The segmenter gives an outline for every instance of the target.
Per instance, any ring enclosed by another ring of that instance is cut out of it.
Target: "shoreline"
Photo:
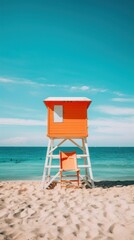
[[[0,181],[0,204],[1,208],[0,215],[0,240],[8,239],[19,240],[69,240],[102,240],[111,239],[133,240],[134,232],[134,185],[120,186],[113,186],[99,185],[92,189],[81,188],[77,189],[71,188],[66,189],[64,188],[61,189],[59,184],[52,189],[44,190],[40,188],[40,181],[33,181]]]
[[[134,179],[132,180],[95,180],[94,182],[96,187],[111,187],[120,185],[121,186],[125,186],[134,185]],[[39,180],[35,179],[31,180],[33,179],[21,179],[23,180],[17,179],[18,180],[14,179],[16,180],[12,179],[14,180],[9,179],[11,180],[0,180],[0,183],[5,182],[30,182],[28,183],[33,182],[42,182],[42,179]]]

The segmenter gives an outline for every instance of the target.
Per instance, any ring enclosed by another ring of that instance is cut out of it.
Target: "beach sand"
[[[98,186],[93,189],[88,189],[84,188],[80,189],[75,189],[71,188],[67,189],[63,188],[61,189],[59,183],[55,188],[48,190],[42,190],[40,186],[40,182],[32,181],[22,181],[8,182],[0,182],[0,240],[36,240],[40,239],[49,240],[82,240],[86,239],[90,240],[110,240],[114,239],[121,240],[134,240],[134,185],[126,186],[119,186],[105,187]]]

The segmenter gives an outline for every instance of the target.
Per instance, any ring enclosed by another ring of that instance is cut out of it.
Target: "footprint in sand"
[[[62,233],[63,231],[63,227],[58,226],[57,229],[59,233]]]
[[[91,205],[91,207],[95,208],[93,209],[97,209],[99,208],[95,205]]]
[[[105,210],[103,214],[105,218],[106,216],[107,218],[107,212]]]
[[[76,227],[79,231],[80,229],[80,225],[78,224],[76,224]]]
[[[10,224],[14,221],[12,219],[8,218],[6,218],[5,221],[7,224]]]
[[[114,223],[109,227],[108,231],[111,233],[113,233],[113,230],[115,226],[115,223]]]
[[[69,214],[63,214],[63,217],[67,219],[69,216]]]

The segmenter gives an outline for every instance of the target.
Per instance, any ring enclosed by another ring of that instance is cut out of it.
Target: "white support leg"
[[[89,171],[91,182],[92,187],[94,187],[94,183],[92,170],[90,158],[88,146],[86,137],[85,139],[84,137],[85,148],[87,156],[87,159],[89,167]]]
[[[49,151],[50,155],[49,164],[48,173],[48,177],[50,182],[50,174],[51,170],[52,160],[53,156],[52,155],[52,151],[51,150],[53,149],[54,145],[54,141],[55,140],[51,139],[51,143],[50,152]]]
[[[46,179],[47,167],[48,166],[49,154],[51,143],[51,139],[49,139],[47,151],[46,156],[44,167],[44,169],[42,181],[42,186],[44,189],[44,184]]]
[[[85,144],[84,143],[84,139],[82,137],[82,141],[83,153],[86,154]],[[86,181],[88,181],[88,171],[87,167],[85,167],[85,171]],[[84,165],[87,165],[87,157],[83,157],[84,159]]]

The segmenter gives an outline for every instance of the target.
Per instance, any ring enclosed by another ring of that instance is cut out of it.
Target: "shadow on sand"
[[[117,180],[119,181],[103,181],[95,182],[95,187],[99,187],[106,188],[115,187],[113,186],[120,187],[134,185],[134,180],[127,180],[129,181],[125,180],[127,181],[121,181]]]

